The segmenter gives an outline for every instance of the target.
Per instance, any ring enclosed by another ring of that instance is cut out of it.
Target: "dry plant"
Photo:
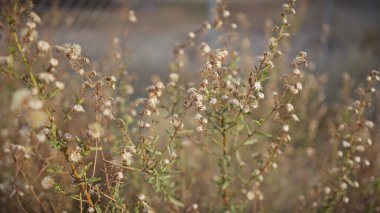
[[[176,45],[167,83],[156,78],[141,98],[133,99],[134,89],[131,84],[137,77],[125,71],[125,50],[117,37],[112,41],[110,57],[103,62],[103,69],[96,71],[89,58],[82,55],[82,46],[70,43],[54,45],[38,37],[38,27],[43,20],[33,11],[33,6],[30,2],[2,0],[0,21],[1,33],[0,69],[1,89],[1,131],[0,142],[2,146],[0,184],[1,212],[262,212],[269,211],[334,212],[380,212],[380,198],[379,159],[377,155],[379,134],[376,128],[379,118],[375,98],[380,98],[375,86],[380,80],[380,72],[373,70],[364,78],[366,85],[358,87],[356,96],[352,94],[354,83],[347,73],[344,77],[345,83],[342,90],[342,99],[330,103],[325,100],[324,90],[327,79],[325,75],[317,76],[307,72],[308,54],[301,50],[290,62],[281,43],[290,36],[291,23],[295,15],[295,0],[283,4],[279,25],[267,24],[273,28],[265,53],[255,58],[250,55],[249,39],[239,36],[239,27],[250,26],[243,14],[238,14],[234,20],[225,0],[217,0],[212,23],[205,21],[199,28],[189,33],[184,41]],[[198,51],[201,65],[195,82],[186,81],[187,52],[190,48]],[[205,41],[205,37],[211,30],[218,34],[214,51]],[[127,20],[133,24],[139,22],[134,11],[126,8]],[[280,184],[292,173],[300,178],[290,184]],[[286,200],[277,199],[281,194]]]

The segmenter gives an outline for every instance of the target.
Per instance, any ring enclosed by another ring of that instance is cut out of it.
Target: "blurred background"
[[[82,45],[84,54],[94,61],[103,58],[107,53],[107,49],[115,36],[119,37],[126,49],[126,61],[129,71],[147,76],[151,74],[167,74],[168,65],[173,57],[172,50],[176,43],[184,40],[190,31],[197,29],[205,20],[212,19],[211,9],[216,0],[138,0],[125,2],[116,0],[40,0],[35,2],[37,12],[42,15],[45,22],[41,31],[43,38],[49,38],[52,43],[74,42]],[[328,72],[332,78],[339,77],[342,71],[348,72],[354,77],[359,77],[371,69],[378,69],[380,65],[380,0],[299,0],[296,19],[293,29],[293,35],[290,40],[291,48],[288,52],[292,55],[300,50],[307,51],[312,62],[310,70],[321,73]],[[228,2],[232,20],[244,19],[249,22],[250,26],[238,26],[238,30],[244,30],[248,35],[251,45],[253,55],[258,56],[265,48],[267,38],[265,33],[273,23],[277,24],[280,19],[281,7],[283,0],[236,0]],[[128,24],[125,20],[127,15],[126,6],[134,10],[137,18],[137,24]],[[216,40],[210,35],[207,40]],[[199,70],[194,65],[194,71]]]

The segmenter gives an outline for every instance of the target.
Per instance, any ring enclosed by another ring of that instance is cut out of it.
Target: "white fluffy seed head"
[[[138,194],[138,199],[142,201],[144,201],[146,197],[145,196],[144,194],[140,194],[139,196]]]
[[[54,67],[58,66],[59,62],[56,58],[51,58],[49,62],[50,62],[50,65]]]
[[[197,35],[193,32],[189,32],[188,35],[189,38],[194,39],[196,36]]]
[[[290,131],[289,130],[289,125],[284,125],[283,127],[283,131],[286,132]]]
[[[255,198],[255,194],[251,191],[249,191],[249,193],[248,191],[246,195],[248,200],[253,200]]]
[[[178,73],[170,73],[169,77],[172,82],[178,82],[179,78],[179,77]]]
[[[115,175],[115,179],[119,181],[123,180],[124,176],[122,172],[117,172]]]
[[[287,112],[290,112],[294,110],[294,108],[292,104],[288,103],[287,102],[286,107]]]
[[[342,144],[344,148],[346,148],[350,147],[350,143],[348,141],[344,140],[343,142],[342,140]]]
[[[55,182],[55,181],[51,176],[47,176],[43,178],[41,182],[42,187],[47,190],[52,188],[54,186]]]
[[[51,48],[49,43],[45,41],[41,40],[40,39],[37,43],[37,47],[38,51],[41,51],[39,52],[45,53],[49,52]]]
[[[59,90],[63,90],[65,86],[64,83],[60,82],[61,81],[57,81],[56,80],[55,85]]]
[[[82,105],[81,104],[77,104],[73,106],[73,111],[76,112],[85,112],[85,111]]]

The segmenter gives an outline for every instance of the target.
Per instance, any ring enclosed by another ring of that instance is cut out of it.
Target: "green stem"
[[[11,30],[11,34],[15,43],[17,49],[25,66],[28,73],[32,82],[33,86],[37,88],[38,86],[36,79],[30,67],[26,57],[23,50],[20,40],[18,36],[15,28],[14,25],[16,23],[15,18],[9,17],[8,18],[8,23],[10,27]],[[13,1],[12,4],[13,4],[12,11],[13,9],[13,14],[11,14],[15,17],[17,17],[18,1]]]

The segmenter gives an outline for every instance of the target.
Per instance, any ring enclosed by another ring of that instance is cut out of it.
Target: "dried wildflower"
[[[368,147],[369,146],[373,145],[372,144],[372,141],[369,137],[367,140]]]
[[[258,98],[260,99],[264,99],[265,97],[264,93],[260,92],[258,94]]]
[[[135,14],[135,11],[133,10],[129,10],[128,16],[128,20],[132,23],[136,23],[137,22],[137,18]]]
[[[106,108],[105,108],[102,113],[102,114],[110,119],[114,120],[115,118],[113,115],[113,114],[110,109]]]
[[[223,61],[226,57],[228,55],[228,51],[224,48],[222,49],[218,49],[213,53],[213,57],[216,61],[217,60]]]
[[[49,60],[51,66],[53,67],[57,67],[59,63],[59,61],[55,58],[51,58],[50,61]]]
[[[261,82],[257,81],[258,82],[255,82],[253,86],[256,91],[261,91],[263,87],[262,88]]]
[[[84,76],[85,74],[84,68],[83,70],[82,68],[75,71],[79,74],[79,75]]]
[[[290,92],[294,95],[298,94],[299,92],[299,91],[295,86],[291,85],[289,88]]]
[[[196,112],[195,119],[197,120],[201,120],[203,117],[201,114],[197,113]]]
[[[172,117],[171,122],[175,128],[181,128],[185,125],[179,120],[179,118],[178,114],[174,114]]]
[[[0,56],[0,65],[4,65],[11,66],[13,63],[13,58],[10,54],[9,56]]]
[[[69,157],[70,161],[74,162],[75,163],[81,162],[82,161],[81,148],[78,146],[76,146],[74,150],[70,153]]]
[[[71,44],[69,45],[68,45],[70,53],[72,54],[70,55],[74,57],[72,58],[76,58],[81,55],[81,46],[78,44]]]
[[[124,86],[124,90],[127,95],[130,95],[134,93],[134,87],[132,85],[128,84]]]
[[[164,89],[165,87],[163,83],[164,82],[157,82],[156,85],[157,88],[160,89]]]
[[[294,121],[299,122],[300,121],[297,115],[296,114],[292,114],[291,116]]]
[[[293,69],[293,74],[297,76],[300,76],[301,75],[301,71],[297,68]]]
[[[103,132],[103,128],[99,125],[101,124],[96,123],[92,123],[88,125],[88,130],[87,132],[90,137],[95,139],[99,139],[102,136]]]
[[[113,74],[112,76],[106,77],[106,80],[114,83],[115,82],[118,80],[116,78]]]
[[[206,73],[219,77],[217,73],[211,71],[216,68],[220,68],[221,67],[223,62],[228,54],[228,51],[224,48],[222,49],[218,49],[213,52],[208,58],[208,59],[205,64],[203,69],[201,69],[200,73]]]
[[[371,121],[367,120],[366,122],[365,120],[365,125],[369,128],[374,128],[374,123]]]
[[[28,21],[26,24],[26,25],[29,29],[30,30],[34,30],[36,28],[37,24],[33,21]]]
[[[165,164],[169,164],[170,162],[170,160],[168,159],[164,159],[163,162]]]
[[[40,19],[39,15],[32,11],[32,12],[29,13],[29,16],[33,21],[34,22],[38,24],[42,23],[41,22],[41,17]]]
[[[10,145],[12,144],[6,143],[3,145],[3,151],[5,154],[10,153]]]
[[[210,46],[206,43],[204,42],[202,42],[199,48],[200,52],[201,50],[202,55],[208,54],[211,50]]]
[[[298,90],[302,90],[303,88],[302,83],[299,82],[295,84],[297,85],[295,86]]]
[[[326,194],[330,194],[331,190],[331,188],[329,187],[325,187],[324,190],[325,195]]]
[[[222,14],[224,18],[226,18],[230,16],[230,12],[228,10],[224,10]]]
[[[305,64],[307,67],[307,63],[306,56],[307,58],[307,53],[303,51],[300,51],[295,58],[292,63],[292,66],[295,67],[300,66],[298,65]]]
[[[289,130],[289,125],[284,125],[283,127],[283,131],[286,132],[290,131]]]
[[[178,73],[170,73],[169,77],[172,82],[178,82],[179,78],[179,77]]]
[[[253,200],[255,198],[255,194],[251,191],[249,191],[249,193],[248,191],[246,195],[248,200]]]
[[[31,110],[26,113],[25,118],[29,126],[33,128],[39,128],[48,125],[49,121],[48,115],[43,111],[39,110]]]
[[[347,184],[344,182],[343,181],[340,185],[341,189],[345,190],[346,188],[347,190]]]
[[[37,48],[39,52],[45,53],[49,52],[51,48],[49,43],[45,41],[41,40],[37,42]]]
[[[65,86],[65,84],[63,82],[57,81],[56,80],[55,85],[59,90],[63,90]]]
[[[74,137],[69,133],[64,133],[63,138],[68,141],[69,141]]]
[[[85,112],[85,111],[82,105],[81,104],[77,104],[75,105],[74,105],[72,109],[73,109],[74,112]]]
[[[349,142],[345,140],[343,141],[342,142],[343,147],[347,148],[351,146]]]
[[[138,198],[140,201],[144,201],[146,197],[144,194],[140,194],[139,196],[138,194]]]
[[[213,98],[210,100],[210,104],[215,105],[217,103],[217,99]]]
[[[347,203],[345,204],[349,203],[349,199],[346,195],[345,197],[342,198],[344,199],[342,199],[344,203]]]
[[[272,56],[272,53],[268,52],[265,52],[264,54],[257,57],[257,59],[260,63],[261,64],[265,67],[270,67],[268,68],[272,69],[274,68],[274,64],[271,60]]]
[[[15,110],[21,108],[21,107],[32,94],[32,92],[28,89],[20,89],[13,93],[12,97],[11,108],[13,110]]]
[[[47,176],[43,178],[41,182],[42,187],[47,190],[52,188],[55,184],[55,180],[50,176]]]
[[[290,112],[294,110],[294,108],[292,104],[291,103],[287,103],[286,106],[287,113],[288,112]]]
[[[40,110],[42,108],[43,104],[43,102],[35,98],[32,99],[28,101],[28,105],[30,108],[31,109],[36,110]]]
[[[235,99],[231,99],[230,102],[232,104],[237,107],[240,107],[240,103],[238,99],[234,98]]]
[[[36,137],[39,143],[40,142],[41,143],[46,141],[46,134],[43,132],[39,132],[40,133],[36,134]]]
[[[126,150],[124,150],[121,157],[123,160],[124,161],[126,162],[126,165],[131,165],[132,163],[133,157],[132,153]]]
[[[40,73],[38,74],[38,78],[48,84],[49,83],[53,82],[55,81],[55,77],[51,74],[46,72],[42,73]]]
[[[191,209],[193,210],[197,210],[199,207],[197,203],[195,203],[191,205]]]
[[[143,126],[143,128],[150,129],[151,128],[151,124],[149,123],[145,123]]]
[[[123,180],[124,176],[125,175],[121,172],[117,172],[115,175],[115,179],[118,181],[119,181]]]
[[[189,38],[194,39],[196,36],[197,35],[193,32],[189,32],[188,35]]]
[[[65,53],[69,59],[77,59],[81,54],[81,46],[78,44],[72,43],[74,44],[68,43],[67,43],[62,46],[56,46],[58,50],[59,50]]]

